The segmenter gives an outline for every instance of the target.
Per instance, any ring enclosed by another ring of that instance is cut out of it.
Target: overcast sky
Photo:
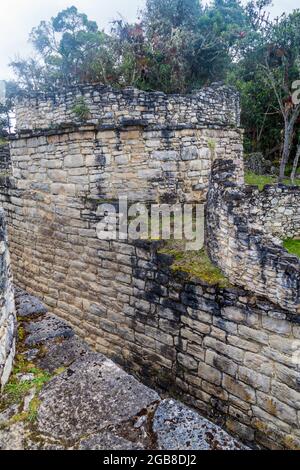
[[[100,28],[107,28],[110,22],[120,14],[128,20],[134,20],[137,16],[137,11],[144,5],[144,0],[9,0],[3,8],[0,18],[0,79],[8,79],[12,76],[8,64],[16,55],[27,56],[31,50],[28,41],[28,37],[29,33],[33,27],[38,25],[40,21],[49,19],[63,9],[68,7],[74,5],[82,12],[86,13],[90,19],[96,20]],[[288,13],[299,6],[299,0],[273,0],[272,15],[276,16],[284,11]]]

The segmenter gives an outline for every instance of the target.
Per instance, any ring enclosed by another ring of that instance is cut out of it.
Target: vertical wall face
[[[17,130],[56,129],[69,123],[82,124],[81,115],[87,124],[102,126],[107,129],[118,128],[130,124],[147,125],[153,128],[182,127],[188,129],[197,126],[203,128],[230,128],[237,128],[240,124],[239,94],[234,89],[216,83],[189,95],[168,95],[158,92],[148,93],[132,88],[117,90],[108,87],[97,85],[88,85],[72,87],[63,89],[56,93],[36,93],[22,97],[17,104],[16,110]]]
[[[0,171],[1,173],[6,171],[9,166],[10,162],[10,151],[9,144],[0,144]]]
[[[239,162],[238,176],[242,177],[241,156],[242,151],[241,134],[238,130],[213,129],[149,130],[142,127],[130,127],[119,130],[98,130],[93,127],[86,126],[80,129],[67,129],[63,131],[52,132],[47,136],[41,134],[23,133],[20,138],[11,142],[11,153],[14,181],[17,188],[23,190],[47,192],[54,195],[66,195],[76,197],[84,197],[96,200],[117,200],[122,195],[127,195],[129,200],[142,202],[205,201],[206,197],[211,166],[214,159],[221,155]]]
[[[3,210],[1,208],[0,213],[0,383],[2,388],[8,380],[12,367],[15,351],[15,344],[16,324],[14,300],[13,290],[10,266],[10,258],[8,248],[8,244],[6,227]]]
[[[133,201],[205,200],[208,189],[208,177],[215,158],[235,160],[234,180],[238,182],[242,178],[241,133],[237,127],[239,114],[235,98],[223,91],[205,90],[193,97],[171,97],[132,91],[100,94],[99,90],[86,90],[83,94],[90,108],[90,122],[70,124],[76,91],[53,97],[31,98],[19,105],[18,111],[20,132],[11,143],[12,177],[2,180],[1,199],[8,215],[13,270],[17,283],[31,292],[41,296],[54,313],[67,320],[97,350],[112,357],[149,382],[181,394],[183,400],[207,414],[222,420],[227,427],[247,441],[256,442],[271,448],[300,448],[300,407],[297,353],[300,337],[298,316],[272,302],[241,289],[222,289],[186,279],[182,274],[175,278],[165,258],[156,254],[155,244],[98,240],[96,233],[98,204],[125,194]],[[216,198],[207,209],[218,213],[221,199]]]
[[[232,161],[219,160],[214,162],[210,187],[208,197],[208,208],[206,222],[208,235],[207,240],[210,254],[215,262],[229,278],[234,285],[242,286],[258,295],[264,296],[275,303],[295,314],[300,315],[300,261],[298,257],[290,254],[284,249],[280,241],[273,236],[278,235],[282,238],[299,234],[300,200],[300,192],[294,188],[266,188],[261,194],[254,188],[237,185],[235,179],[235,169]]]

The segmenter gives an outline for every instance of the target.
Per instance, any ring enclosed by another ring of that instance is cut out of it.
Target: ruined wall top
[[[272,302],[291,313],[300,314],[300,261],[297,256],[289,253],[284,249],[282,242],[277,236],[286,237],[285,233],[299,236],[299,211],[300,193],[297,188],[287,188],[276,186],[267,188],[261,193],[254,187],[236,184],[235,165],[233,161],[216,159],[213,163],[207,202],[209,209],[206,216],[208,249],[212,259],[228,277],[231,283],[242,287],[256,295],[267,298]]]
[[[16,100],[16,115],[17,131],[49,129],[53,129],[71,124],[90,124],[111,128],[135,125],[148,126],[154,129],[168,127],[174,128],[183,127],[187,128],[204,127],[214,128],[223,127],[240,127],[240,106],[238,93],[232,88],[216,83],[187,95],[167,95],[161,92],[146,92],[131,88],[118,90],[101,85],[83,85],[62,89],[52,93],[44,93],[24,94]]]

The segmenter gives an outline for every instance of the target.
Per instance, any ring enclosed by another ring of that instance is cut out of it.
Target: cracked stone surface
[[[199,449],[204,450],[237,450],[245,448],[241,443],[230,436],[227,432],[184,405],[177,401],[171,399],[167,399],[160,402],[155,413],[153,421],[153,430],[156,434],[159,448],[163,450],[195,450]]]
[[[15,378],[21,383],[30,385],[28,392],[18,404],[0,405],[0,450],[60,450],[64,449],[95,450],[140,450],[144,449],[173,450],[240,449],[244,447],[226,432],[176,400],[170,399],[162,400],[158,393],[143,384],[100,353],[92,353],[86,343],[74,335],[74,331],[62,320],[41,308],[42,303],[20,289],[16,290],[18,315],[25,332],[25,337],[21,344],[21,354],[35,366],[53,376],[37,395],[31,386],[32,373],[18,373]],[[20,419],[30,408],[30,403],[34,398],[39,403],[34,421]]]
[[[91,437],[91,438],[81,441],[78,450],[105,450],[109,449],[120,450],[143,450],[144,446],[140,443],[134,443],[127,440],[121,437],[119,437],[109,432],[104,432],[102,433]]]
[[[35,346],[43,343],[49,340],[56,338],[70,338],[74,336],[74,332],[72,328],[63,321],[56,316],[52,314],[47,313],[40,321],[33,321],[25,325],[25,329],[26,333],[29,333],[24,343],[29,346]]]
[[[10,425],[9,431],[0,429],[0,450],[24,450],[24,439],[26,435],[25,425],[21,422],[22,423],[16,423]]]
[[[59,368],[63,367],[67,367],[71,365],[74,361],[83,356],[90,351],[86,343],[77,337],[73,336],[73,337],[67,339],[63,338],[58,338],[47,341],[43,349],[42,355],[39,355],[36,359],[37,365],[48,372],[52,373]]]
[[[38,412],[37,423],[37,430],[54,438],[72,442],[77,440],[82,436],[97,432],[111,425],[120,424],[129,420],[153,403],[160,400],[159,394],[145,386],[126,373],[110,360],[100,354],[91,353],[75,363],[62,374],[54,378],[44,389],[40,395],[41,405]]]
[[[40,300],[33,296],[28,294],[18,287],[15,291],[15,299],[16,305],[18,309],[18,316],[22,318],[31,317],[38,317],[44,314],[48,311],[46,307]]]

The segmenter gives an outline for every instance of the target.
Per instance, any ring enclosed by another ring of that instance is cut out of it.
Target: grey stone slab
[[[82,440],[78,448],[80,450],[143,450],[144,446],[140,443],[131,442],[110,432],[104,432],[93,436],[87,439]]]
[[[24,450],[24,437],[26,433],[24,422],[19,422],[21,423],[16,423],[12,424],[9,428],[3,427],[5,428],[0,428],[0,450]]]
[[[41,321],[32,321],[25,325],[25,330],[29,335],[26,337],[25,344],[29,346],[35,346],[41,344],[54,338],[70,338],[74,336],[74,332],[72,328],[63,321],[54,315],[50,314],[46,314]]]
[[[166,399],[160,403],[155,413],[153,423],[153,430],[157,436],[158,448],[161,450],[237,450],[245,448],[241,444],[220,427],[212,423],[191,409],[177,401],[170,399]]]
[[[47,313],[47,307],[37,298],[33,296],[28,294],[25,292],[15,288],[15,292],[18,292],[15,298],[16,303],[17,315],[21,318],[25,318],[38,317]]]
[[[53,438],[63,440],[71,443],[77,441],[82,437],[91,434],[95,434],[105,429],[109,426],[115,426],[130,420],[151,404],[161,399],[157,393],[137,381],[134,377],[129,375],[111,361],[100,354],[88,354],[68,368],[66,372],[56,377],[45,386],[39,397],[41,404],[38,412],[37,423],[37,430]]]
[[[51,373],[52,373],[59,368],[64,367],[68,367],[74,362],[85,355],[86,353],[90,351],[87,344],[80,339],[75,336],[67,339],[62,338],[62,340],[53,339],[48,341],[44,344],[43,353],[42,358],[40,355],[36,360],[36,362],[39,367]]]

